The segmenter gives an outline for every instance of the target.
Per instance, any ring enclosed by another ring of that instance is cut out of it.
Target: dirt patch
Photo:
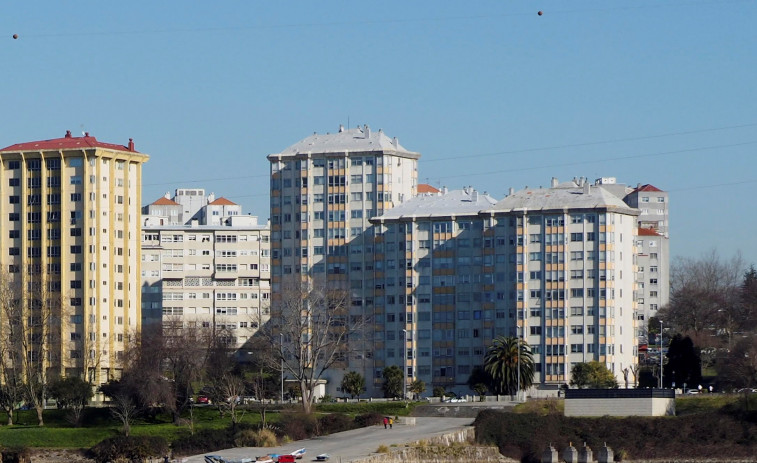
[[[84,450],[74,449],[31,449],[30,451],[31,463],[59,463],[63,462],[68,463],[94,463],[94,460],[86,457]]]

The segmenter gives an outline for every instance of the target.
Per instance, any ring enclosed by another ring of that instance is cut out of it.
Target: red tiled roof
[[[137,152],[131,139],[128,146],[114,144],[101,142],[87,133],[82,137],[75,137],[71,136],[71,132],[67,130],[66,136],[54,139],[21,143],[12,145],[2,149],[0,151],[29,151],[52,150],[67,149],[90,148],[102,148],[123,151]]]
[[[654,186],[650,184],[646,184],[644,185],[639,187],[634,190],[637,191],[651,191],[659,192],[663,191]]]
[[[640,227],[638,230],[638,235],[641,236],[661,236],[657,231],[651,228],[644,228]]]
[[[223,197],[221,197],[210,203],[208,204],[211,205],[220,205],[224,206],[233,205],[237,205],[237,204]]]
[[[165,197],[162,197],[157,200],[150,205],[178,205],[180,204],[170,199]]]
[[[417,189],[418,194],[437,193],[441,192],[440,191],[440,190],[428,184],[418,184]]]

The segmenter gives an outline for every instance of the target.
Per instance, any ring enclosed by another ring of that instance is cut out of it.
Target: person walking
[[[385,416],[383,420],[384,428],[387,429],[387,426],[389,422],[389,419],[386,417]]]
[[[389,428],[392,429],[393,423],[393,418],[389,418],[388,423],[389,421]]]

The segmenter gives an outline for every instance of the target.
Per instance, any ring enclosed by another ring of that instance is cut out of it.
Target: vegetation
[[[93,396],[92,385],[78,377],[71,377],[69,378],[60,378],[51,383],[50,388],[50,397],[57,401],[58,407],[69,410],[71,422],[77,426],[80,424],[83,411]]]
[[[360,373],[353,371],[349,371],[343,378],[341,385],[342,390],[350,395],[351,398],[354,398],[362,393],[365,388],[365,379]]]
[[[426,391],[427,387],[426,383],[423,380],[417,379],[412,381],[409,387],[408,391],[414,394],[414,399],[417,400],[421,397],[419,396]]]
[[[613,373],[607,368],[605,364],[597,361],[592,361],[587,363],[578,363],[574,365],[571,371],[571,378],[570,385],[579,388],[618,388],[618,383]]]
[[[497,446],[504,456],[527,462],[538,462],[545,447],[549,442],[561,452],[571,441],[575,444],[585,442],[596,452],[605,442],[617,454],[622,451],[629,459],[708,459],[750,458],[757,453],[757,413],[753,412],[757,403],[757,394],[751,395],[748,409],[737,395],[712,394],[701,397],[688,397],[675,400],[678,416],[673,417],[581,418],[564,417],[557,401],[539,400],[518,406],[515,414],[490,410],[481,412],[475,422],[477,442]]]
[[[384,368],[382,374],[384,380],[382,387],[385,398],[393,398],[400,397],[403,392],[404,372],[399,366],[391,365],[391,366]]]
[[[533,360],[529,346],[526,342],[514,337],[499,337],[494,339],[486,354],[484,361],[484,369],[490,376],[492,381],[490,385],[492,390],[497,394],[506,394],[514,396],[518,390],[526,390],[532,385],[534,374]]]

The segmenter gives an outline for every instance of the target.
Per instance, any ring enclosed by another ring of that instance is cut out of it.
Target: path
[[[308,462],[314,460],[315,456],[324,453],[330,454],[332,463],[345,463],[369,456],[374,453],[380,445],[390,446],[394,444],[398,445],[413,442],[448,433],[461,429],[472,424],[473,418],[441,418],[419,417],[414,419],[416,425],[396,423],[392,429],[384,429],[383,425],[367,427],[290,443],[284,446],[268,448],[256,448],[252,447],[227,449],[193,456],[186,459],[187,463],[204,463],[203,457],[208,454],[219,455],[228,460],[240,460],[244,458],[253,458],[271,453],[280,454],[286,454],[300,448],[306,448],[307,452],[301,462]]]

